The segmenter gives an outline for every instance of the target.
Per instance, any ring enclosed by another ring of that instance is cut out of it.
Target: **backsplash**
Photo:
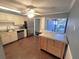
[[[12,30],[20,28],[20,26],[15,26],[13,23],[9,22],[0,22],[0,31],[5,31]]]

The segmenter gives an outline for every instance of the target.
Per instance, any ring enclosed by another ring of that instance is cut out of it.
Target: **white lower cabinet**
[[[9,32],[1,32],[0,35],[2,42],[3,45],[13,42],[17,40],[18,40],[18,38],[17,31],[23,30],[24,32],[23,31],[24,36],[22,37],[27,37],[27,30],[25,29],[21,29],[13,31]],[[22,35],[22,34],[21,33],[21,35]]]
[[[17,32],[13,31],[14,32],[4,32],[1,34],[1,38],[3,45],[10,43],[19,39],[17,37]]]

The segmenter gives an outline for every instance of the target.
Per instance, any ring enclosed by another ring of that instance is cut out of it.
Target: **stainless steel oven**
[[[24,38],[24,30],[19,30],[18,32],[17,30],[18,39],[20,39]]]

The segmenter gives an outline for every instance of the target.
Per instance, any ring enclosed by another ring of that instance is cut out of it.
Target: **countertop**
[[[45,37],[46,37],[50,39],[57,40],[62,42],[67,43],[66,35],[65,34],[61,34],[49,32],[43,32],[43,33],[39,35]]]
[[[25,29],[13,29],[15,30],[4,31],[0,31],[0,38],[2,34],[12,33],[18,31],[23,30],[27,30]],[[0,39],[0,41],[1,41],[1,40]]]
[[[15,31],[25,30],[27,29],[15,29]]]
[[[16,31],[25,30],[27,29],[9,29],[11,30],[6,31],[8,30],[2,31],[0,31],[0,33],[11,32]]]

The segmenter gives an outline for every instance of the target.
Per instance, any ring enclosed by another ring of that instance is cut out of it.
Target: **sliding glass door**
[[[53,32],[64,33],[66,28],[67,20],[67,18],[59,18],[57,19],[53,19],[47,20],[47,31]]]

